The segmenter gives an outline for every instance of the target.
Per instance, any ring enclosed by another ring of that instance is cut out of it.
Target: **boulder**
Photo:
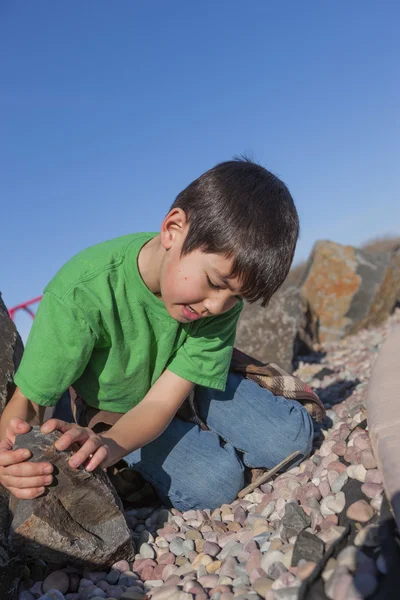
[[[19,365],[23,351],[23,344],[14,324],[10,318],[6,307],[3,301],[0,292],[0,416],[7,402],[13,394],[15,387],[13,380],[14,374]]]
[[[364,328],[381,324],[392,311],[396,303],[397,289],[395,266],[387,254],[373,255],[351,246],[345,246],[329,241],[317,241],[313,248],[300,284],[301,294],[307,305],[309,313],[309,329],[313,334],[313,341],[321,343],[338,340],[349,334],[353,334]]]
[[[0,293],[0,416],[15,387],[13,381],[13,377],[21,359],[23,351],[22,341],[9,315]],[[0,484],[0,587],[2,600],[18,600],[18,586],[24,563],[17,553],[13,552],[9,546],[8,540],[11,520],[11,515],[8,507],[9,499],[9,494]]]
[[[16,436],[15,448],[30,448],[33,462],[48,461],[54,465],[55,480],[53,485],[48,487],[45,494],[32,500],[20,500],[12,496],[10,506],[13,517],[11,528],[11,539],[13,547],[28,556],[40,558],[54,564],[69,564],[98,568],[109,566],[121,559],[133,560],[134,554],[130,533],[121,509],[121,503],[105,471],[99,467],[92,472],[87,472],[83,467],[73,469],[67,464],[72,452],[56,450],[54,444],[61,433],[42,434],[39,427],[33,427],[29,433]]]
[[[293,360],[296,350],[298,339],[298,332],[304,317],[302,302],[298,288],[292,286],[275,293],[268,306],[264,308],[257,304],[245,304],[238,323],[235,347],[263,362],[274,362],[291,373]]]

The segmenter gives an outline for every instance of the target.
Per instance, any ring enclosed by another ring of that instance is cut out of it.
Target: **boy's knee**
[[[225,503],[232,503],[236,498],[238,493],[244,486],[244,468],[233,448],[230,449],[233,451],[222,460],[218,460],[213,464],[208,465],[208,469],[201,474],[194,474],[192,478],[187,478],[185,487],[182,486],[169,494],[169,499],[173,506],[182,511],[194,509],[208,509],[213,510]]]
[[[289,417],[280,423],[277,427],[273,439],[265,440],[265,444],[260,444],[245,455],[245,461],[249,466],[256,467],[272,468],[290,455],[297,451],[301,454],[289,466],[295,466],[308,456],[312,450],[313,432],[313,425],[310,416],[303,407],[299,406],[290,412]]]

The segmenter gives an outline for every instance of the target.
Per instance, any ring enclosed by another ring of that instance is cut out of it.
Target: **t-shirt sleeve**
[[[14,379],[15,383],[21,390],[24,395],[37,404],[47,406],[53,406],[67,388],[81,376],[90,358],[94,345],[95,337],[78,306],[73,305],[59,298],[51,292],[45,292],[38,308],[21,362]]]
[[[167,369],[183,378],[196,384],[224,391],[229,369],[236,332],[237,323],[243,305],[240,301],[230,310],[219,316],[205,318],[192,335],[189,334],[185,342],[178,350],[167,365]]]

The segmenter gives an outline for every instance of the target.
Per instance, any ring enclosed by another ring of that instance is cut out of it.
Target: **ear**
[[[188,221],[185,212],[179,208],[173,208],[164,219],[161,225],[160,236],[160,241],[165,250],[169,250],[176,241],[181,241],[182,245],[188,229]]]

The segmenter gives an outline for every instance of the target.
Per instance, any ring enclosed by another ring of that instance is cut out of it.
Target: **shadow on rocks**
[[[323,403],[328,405],[333,406],[340,403],[344,401],[352,395],[355,389],[361,382],[359,379],[349,380],[345,379],[340,381],[335,382],[329,385],[325,388],[319,388],[315,390]]]
[[[354,585],[361,595],[371,600],[398,600],[400,593],[400,535],[391,507],[385,495],[384,495],[378,524],[370,531],[356,555],[356,567]],[[400,500],[400,491],[393,498],[393,504],[398,504]]]

